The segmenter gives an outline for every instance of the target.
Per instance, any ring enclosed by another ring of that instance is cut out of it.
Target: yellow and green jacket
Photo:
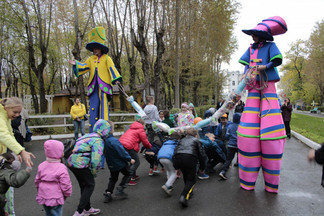
[[[71,108],[70,113],[73,120],[77,118],[78,115],[80,119],[84,119],[84,114],[85,116],[86,112],[84,104],[80,103],[78,105],[74,104]]]
[[[14,136],[13,131],[11,125],[11,121],[8,117],[7,112],[4,108],[3,105],[0,104],[0,154],[5,153],[7,152],[7,148],[8,148],[13,152],[18,155],[24,149],[16,140]]]
[[[112,95],[112,85],[118,80],[122,78],[122,77],[117,70],[111,58],[108,55],[104,54],[100,57],[93,55],[87,59],[84,63],[78,61],[74,61],[77,63],[73,66],[73,70],[76,77],[78,77],[88,72],[90,72],[88,84],[88,96],[94,92],[95,85],[97,84],[101,90],[107,94]]]

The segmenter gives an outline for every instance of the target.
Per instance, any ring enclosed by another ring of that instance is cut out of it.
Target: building
[[[226,99],[229,94],[235,90],[238,86],[240,82],[241,76],[242,78],[242,73],[239,71],[229,71],[227,74],[227,80],[225,88],[224,86],[223,94],[225,95],[224,99]],[[245,90],[242,95],[242,99],[241,100],[245,102],[246,101],[247,91]]]

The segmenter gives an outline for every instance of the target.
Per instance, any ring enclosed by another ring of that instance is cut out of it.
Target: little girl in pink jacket
[[[38,167],[37,176],[36,174],[35,183],[37,191],[36,201],[43,206],[46,212],[46,215],[62,215],[64,200],[72,194],[72,187],[70,177],[66,166],[60,161],[63,156],[64,146],[62,142],[55,140],[49,140],[44,143],[44,149],[46,157],[46,161],[42,162]]]

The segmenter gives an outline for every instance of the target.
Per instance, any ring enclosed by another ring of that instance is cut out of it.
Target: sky
[[[239,11],[237,22],[234,28],[234,34],[238,41],[238,48],[232,56],[229,65],[224,65],[223,68],[232,71],[238,70],[243,71],[244,67],[238,61],[253,41],[251,36],[245,34],[240,30],[245,29],[252,29],[264,19],[274,16],[281,16],[287,23],[288,30],[285,34],[274,36],[274,40],[284,57],[285,59],[285,53],[290,49],[290,45],[299,39],[304,40],[308,40],[317,22],[319,22],[324,19],[324,0],[238,0],[241,4]]]

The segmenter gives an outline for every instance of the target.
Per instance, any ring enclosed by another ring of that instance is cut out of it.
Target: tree
[[[40,100],[40,112],[43,113],[47,112],[47,105],[45,97],[44,71],[48,61],[47,54],[50,36],[51,23],[52,19],[52,9],[54,2],[51,0],[46,4],[42,5],[42,11],[41,8],[41,4],[39,0],[35,1],[31,1],[32,5],[28,5],[24,0],[21,0],[20,3],[22,5],[25,16],[26,31],[27,39],[27,46],[29,57],[29,65],[33,71],[36,75],[38,80],[38,84]],[[34,12],[36,17],[37,33],[33,32],[30,18],[29,14],[30,12],[30,6]],[[37,57],[35,51],[35,47],[36,35],[38,42],[38,48],[41,55],[40,62],[38,65]],[[44,18],[42,12],[44,12]],[[37,112],[37,110],[34,111]]]

